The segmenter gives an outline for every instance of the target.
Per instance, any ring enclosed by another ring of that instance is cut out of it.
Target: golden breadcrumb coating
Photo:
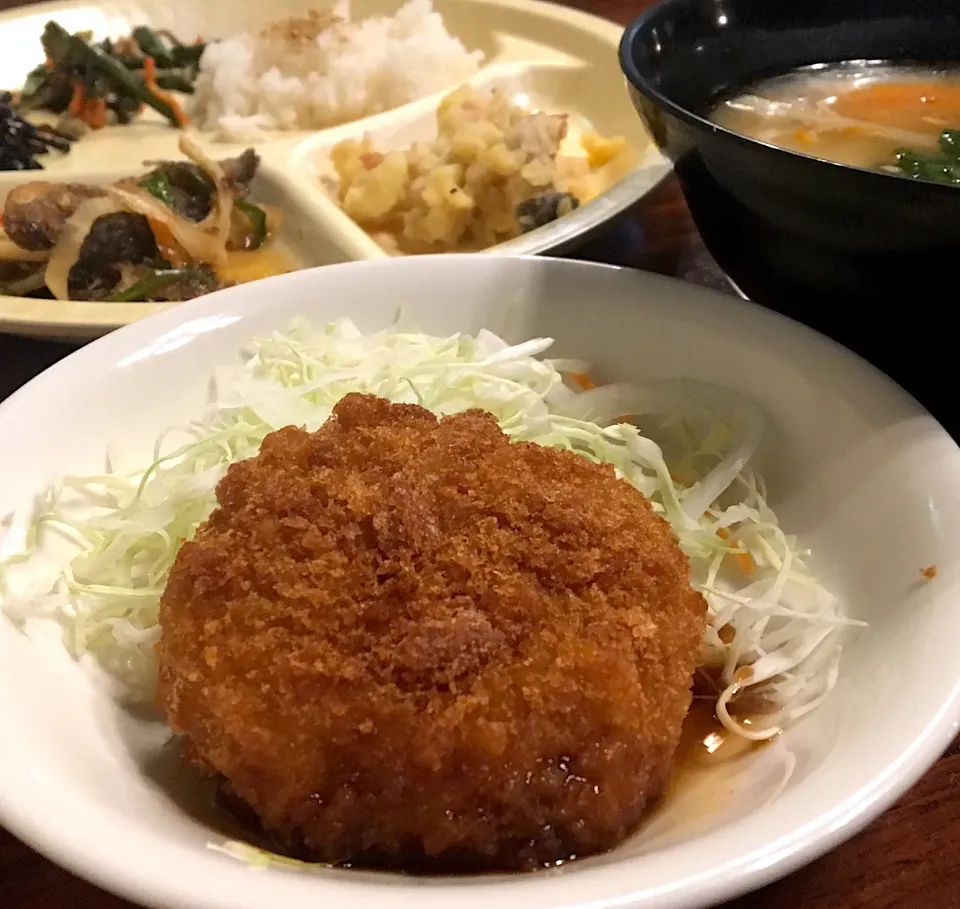
[[[217,489],[219,507],[179,553],[160,607],[159,702],[198,765],[225,778],[231,791],[254,809],[264,828],[297,854],[328,862],[435,868],[531,868],[612,848],[636,827],[646,806],[663,790],[686,712],[705,621],[705,602],[690,586],[689,567],[668,526],[635,488],[579,455],[527,443],[510,444],[490,414],[475,410],[438,420],[424,408],[353,393],[316,434],[289,427],[267,436],[257,457],[231,466]]]

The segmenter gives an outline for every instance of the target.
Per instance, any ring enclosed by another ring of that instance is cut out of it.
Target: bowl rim
[[[634,59],[634,48],[639,38],[657,17],[674,7],[679,8],[691,5],[699,0],[657,0],[626,26],[618,47],[618,56],[621,69],[631,87],[682,122],[702,132],[723,135],[725,139],[743,148],[770,154],[785,155],[797,162],[829,168],[836,174],[847,174],[846,179],[883,180],[888,186],[899,185],[900,191],[911,192],[907,187],[920,186],[923,192],[931,192],[942,195],[958,193],[960,186],[913,179],[896,174],[849,165],[800,152],[747,136],[711,121],[692,110],[674,101],[648,81],[641,73]],[[812,66],[818,63],[845,62],[816,60],[804,66]],[[782,73],[792,72],[801,67],[794,67]],[[751,83],[742,81],[741,87]]]
[[[785,844],[772,861],[744,855],[731,867],[714,867],[712,878],[682,888],[686,906],[709,906],[765,885],[809,863],[858,833],[914,785],[940,757],[960,728],[960,678],[914,745],[880,775],[860,782],[852,803],[844,802]],[[495,265],[470,254],[342,263],[271,278],[259,291],[264,300],[277,296],[269,292],[306,280],[321,280],[337,271],[423,269],[427,259],[439,260],[441,268],[463,273],[476,271],[545,269],[590,273],[602,281],[617,273],[616,281],[629,282],[636,288],[681,287],[699,307],[711,303],[730,317],[744,316],[757,327],[781,325],[805,346],[814,343],[858,365],[865,378],[888,396],[907,401],[912,412],[926,416],[943,436],[950,436],[921,405],[880,370],[839,343],[786,316],[739,299],[664,276],[610,265],[526,255]],[[175,885],[155,867],[138,876],[103,854],[111,838],[107,829],[79,841],[64,827],[49,824],[47,810],[54,812],[58,805],[41,780],[21,789],[9,784],[0,785],[0,813],[9,830],[62,866],[115,893],[158,909],[198,909],[202,895],[183,898],[182,881]],[[186,303],[93,342],[50,367],[0,405],[0,417],[11,402],[22,408],[29,397],[68,372],[91,357],[91,349],[101,354],[120,352],[131,341],[136,349],[172,328],[222,309],[236,313],[245,308],[231,300],[224,308],[222,294],[233,295],[238,289],[227,289]],[[632,906],[629,895],[590,902],[590,909]],[[672,894],[652,894],[649,906],[679,906]],[[960,483],[960,453],[951,458],[952,470]],[[525,891],[512,891],[509,905],[521,905]],[[369,886],[370,900],[383,899],[383,890]],[[453,890],[436,890],[433,898],[457,897]],[[170,884],[164,887],[150,887],[163,879]],[[572,904],[557,901],[556,906],[574,909]],[[39,802],[46,810],[31,811]],[[363,900],[363,909],[376,903]],[[494,890],[485,889],[487,900]]]

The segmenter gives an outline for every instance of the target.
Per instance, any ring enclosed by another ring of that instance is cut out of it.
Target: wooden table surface
[[[851,841],[806,868],[758,892],[726,904],[727,909],[960,909],[960,738],[920,782],[889,811]],[[732,292],[701,244],[674,179],[669,179],[616,226],[582,252],[583,257],[631,265]],[[0,909],[131,909],[131,905],[76,878],[42,858],[0,827]],[[73,349],[69,345],[0,337],[0,399]],[[578,6],[624,24],[642,10],[651,0],[568,0],[569,5]],[[0,0],[0,10],[16,4]]]

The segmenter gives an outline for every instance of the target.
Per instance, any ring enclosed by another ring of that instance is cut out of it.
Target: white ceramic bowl
[[[387,324],[400,305],[424,331],[443,333],[489,327],[509,337],[553,335],[557,354],[592,359],[607,379],[686,376],[720,381],[760,401],[770,420],[763,465],[782,525],[813,547],[819,570],[843,592],[850,614],[870,624],[850,635],[836,689],[827,704],[792,727],[777,745],[793,753],[797,769],[773,804],[762,798],[774,751],[761,749],[737,780],[715,780],[736,796],[691,816],[674,806],[613,853],[536,874],[424,879],[342,870],[250,869],[243,863],[205,848],[212,834],[171,798],[171,775],[157,769],[158,726],[116,707],[96,677],[70,661],[55,642],[35,642],[0,623],[0,820],[31,845],[80,875],[145,905],[167,909],[303,909],[326,905],[344,909],[546,909],[556,907],[694,909],[754,888],[831,848],[876,816],[921,775],[954,737],[960,717],[959,611],[960,451],[936,422],[882,375],[827,339],[763,309],[663,278],[593,265],[550,260],[447,257],[351,264],[303,272],[218,293],[164,312],[95,342],[45,373],[0,407],[0,514],[23,501],[59,473],[99,469],[107,440],[148,450],[158,429],[198,413],[212,368],[233,361],[244,342],[302,313],[319,322],[348,313],[366,331]],[[937,578],[925,582],[919,570],[935,563]]]

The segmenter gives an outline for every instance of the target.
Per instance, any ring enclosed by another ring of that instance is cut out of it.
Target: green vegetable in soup
[[[960,185],[960,129],[947,129],[942,132],[938,141],[939,153],[920,152],[910,149],[900,149],[896,155],[896,168],[908,177],[939,183]]]

